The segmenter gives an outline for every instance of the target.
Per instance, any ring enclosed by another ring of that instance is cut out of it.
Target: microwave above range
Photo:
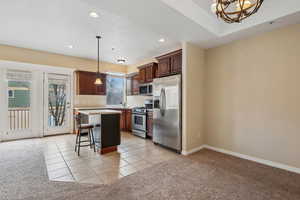
[[[152,84],[142,84],[144,85],[140,85],[139,88],[139,94],[141,95],[152,96]]]

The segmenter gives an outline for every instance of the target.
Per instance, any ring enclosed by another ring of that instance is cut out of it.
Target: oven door
[[[146,115],[144,114],[138,114],[134,113],[132,116],[132,129],[135,130],[146,131]]]

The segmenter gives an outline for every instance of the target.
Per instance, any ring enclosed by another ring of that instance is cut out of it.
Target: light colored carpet
[[[62,199],[83,200],[90,200],[94,199],[101,200],[115,200],[119,199],[126,200],[139,199],[156,200],[165,199],[183,200],[187,199],[192,200],[214,200],[218,199],[227,200],[233,200],[237,199],[242,200],[300,200],[300,175],[277,169],[207,150],[203,150],[200,152],[187,157],[182,157],[158,164],[152,167],[136,173],[122,179],[110,185],[88,185],[72,183],[52,182],[48,181],[47,175],[42,152],[40,145],[18,146],[10,146],[4,143],[0,145],[0,178],[1,182],[0,195],[0,199],[8,200],[17,199],[41,199],[58,200]]]
[[[78,194],[95,188],[99,188],[99,186],[91,185],[83,185],[74,183],[52,182],[48,180],[46,165],[45,165],[42,147],[42,143],[29,141],[18,141],[14,142],[0,143],[0,200],[39,199],[52,199],[59,198],[65,194],[72,195]]]

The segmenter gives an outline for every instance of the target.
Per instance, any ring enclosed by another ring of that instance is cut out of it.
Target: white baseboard
[[[279,163],[271,161],[258,158],[251,156],[246,155],[234,152],[219,148],[214,147],[207,145],[203,145],[202,149],[203,148],[209,149],[211,150],[226,154],[244,159],[252,161],[269,166],[285,170],[296,173],[300,174],[300,168],[298,168],[294,167]]]
[[[182,154],[186,156],[194,153],[206,148],[214,151],[226,154],[240,158],[248,160],[262,164],[273,167],[296,173],[300,174],[300,168],[298,168],[283,164],[271,161],[258,158],[235,152],[207,145],[202,145],[200,146],[188,151],[183,150],[182,153]]]
[[[205,149],[205,145],[202,145],[200,146],[188,151],[183,150],[182,153],[182,154],[186,156],[187,155],[189,155],[199,151],[203,149],[204,147]]]

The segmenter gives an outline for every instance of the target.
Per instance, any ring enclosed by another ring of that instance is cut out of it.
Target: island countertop
[[[82,114],[89,115],[102,115],[115,114],[119,114],[123,113],[121,111],[111,110],[79,110],[78,112]]]
[[[76,106],[72,109],[79,111],[80,109],[80,111],[87,110],[112,110],[116,109],[117,110],[132,109],[132,107],[128,106],[113,106],[105,105],[107,106],[103,105],[105,106]]]

